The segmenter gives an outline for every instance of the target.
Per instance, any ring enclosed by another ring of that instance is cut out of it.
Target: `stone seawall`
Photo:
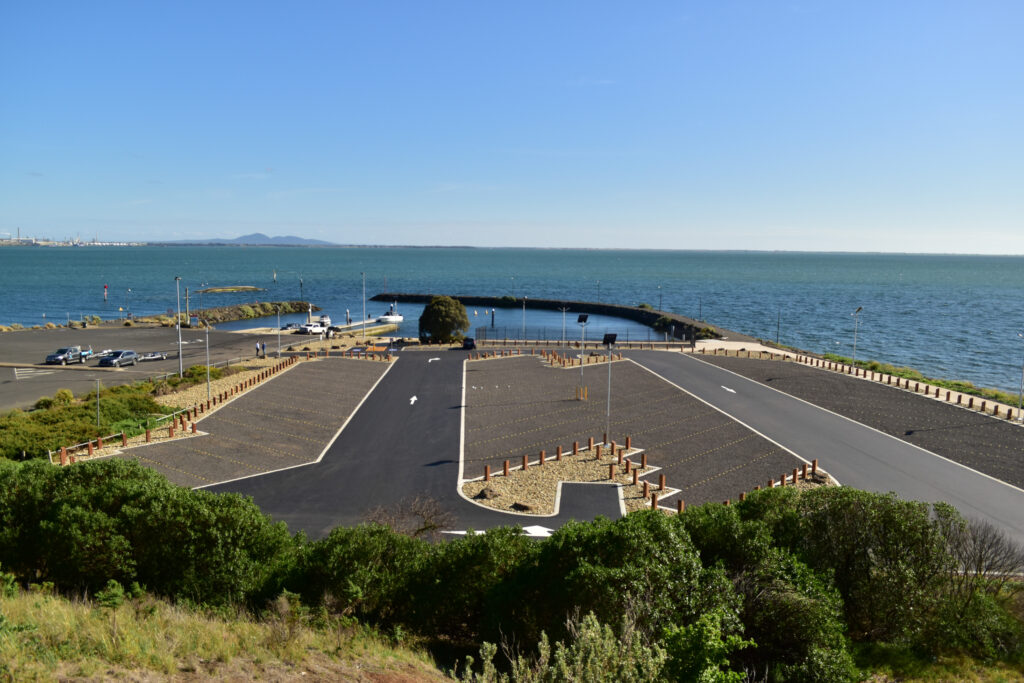
[[[574,314],[583,313],[610,316],[632,320],[655,328],[655,322],[662,317],[667,317],[674,332],[674,337],[681,340],[692,340],[694,336],[702,332],[704,337],[755,342],[754,338],[704,322],[673,313],[637,307],[597,302],[569,301],[526,297],[525,308],[557,311],[567,307]],[[501,297],[448,295],[467,306],[500,307],[506,308],[523,307],[524,299],[507,296]],[[372,301],[396,301],[400,303],[414,303],[427,304],[435,294],[391,293],[381,293],[372,297]]]

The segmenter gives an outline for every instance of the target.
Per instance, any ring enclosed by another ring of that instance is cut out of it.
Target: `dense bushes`
[[[326,538],[311,543],[269,520],[247,498],[184,490],[131,461],[110,460],[57,469],[41,462],[0,463],[0,565],[23,582],[50,582],[65,593],[98,592],[112,579],[125,586],[137,582],[164,597],[201,604],[259,610],[285,591],[299,595],[309,608],[439,640],[457,648],[475,649],[483,641],[497,642],[508,657],[496,660],[498,645],[482,647],[486,668],[464,675],[467,680],[500,680],[496,663],[516,680],[564,680],[604,670],[629,679],[689,680],[848,681],[856,677],[850,644],[884,643],[911,651],[964,653],[1021,664],[1022,624],[1006,607],[1007,575],[1024,567],[1021,551],[990,527],[965,523],[949,506],[929,506],[844,488],[760,491],[735,506],[705,505],[674,516],[646,510],[619,520],[567,524],[545,541],[531,540],[508,528],[435,544],[400,535],[380,524],[336,529]]]

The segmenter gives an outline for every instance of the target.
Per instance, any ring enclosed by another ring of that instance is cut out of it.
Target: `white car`
[[[319,323],[315,322],[313,323],[309,323],[303,324],[299,330],[300,334],[319,335],[326,332],[326,328]]]

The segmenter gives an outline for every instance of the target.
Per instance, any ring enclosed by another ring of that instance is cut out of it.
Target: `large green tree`
[[[466,310],[463,304],[457,300],[446,296],[435,296],[425,308],[419,320],[419,334],[421,341],[452,342],[462,337],[462,333],[468,330],[470,326]]]

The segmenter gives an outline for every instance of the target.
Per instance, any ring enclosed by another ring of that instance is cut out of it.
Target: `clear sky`
[[[681,1],[296,1],[36,2],[0,2],[0,231],[39,236],[145,240],[232,237],[254,232],[315,238],[346,244],[457,244],[497,246],[1024,253],[1024,2],[1010,1]]]

